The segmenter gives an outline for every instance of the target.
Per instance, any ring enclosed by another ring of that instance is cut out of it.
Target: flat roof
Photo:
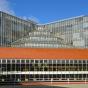
[[[88,59],[88,49],[69,49],[61,48],[63,49],[60,48],[56,49],[58,48],[51,49],[53,48],[0,48],[0,59]]]

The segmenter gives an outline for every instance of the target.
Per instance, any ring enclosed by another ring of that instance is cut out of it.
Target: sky
[[[0,10],[11,14],[16,16],[21,17],[25,19],[28,19],[26,18],[33,20],[34,20],[40,23],[46,23],[55,21],[59,20],[73,17],[83,15],[88,15],[88,0],[0,0]]]

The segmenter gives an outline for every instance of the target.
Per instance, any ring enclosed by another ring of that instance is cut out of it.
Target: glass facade
[[[0,66],[0,82],[5,82],[9,81],[10,83],[10,81],[17,82],[29,82],[29,81],[33,82],[38,81],[54,81],[52,82],[59,81],[85,81],[85,80],[88,81],[88,60],[49,60],[45,59],[41,60],[23,59],[1,59],[0,62],[1,63]]]
[[[1,12],[0,13],[0,46],[4,46],[2,47],[6,46],[5,47],[11,46],[12,43],[20,39],[29,35],[29,32],[33,31],[33,29],[34,31],[36,27],[34,22],[30,21],[26,21],[20,18],[18,18],[14,16],[12,16],[8,14]]]
[[[35,30],[37,31],[31,32],[30,32],[28,37],[23,38],[19,40],[12,44],[14,45],[11,46],[16,47],[30,47],[34,48],[32,47],[37,48],[35,47],[40,48],[88,48],[88,16],[80,16],[82,17],[77,17],[73,18],[60,21],[55,22],[42,25],[38,25],[37,29]]]
[[[69,19],[59,21],[46,24],[40,24],[42,25],[36,24],[36,23],[29,20],[29,21],[24,20],[14,16],[1,12],[0,13],[0,46],[2,46],[9,47],[7,46],[14,47],[24,47],[41,48],[88,48],[88,16],[82,16]]]

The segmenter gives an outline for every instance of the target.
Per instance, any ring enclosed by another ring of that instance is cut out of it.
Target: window
[[[10,64],[10,60],[7,60],[7,64]]]
[[[62,60],[62,64],[65,64],[65,60]]]
[[[82,64],[82,60],[78,60],[78,64]]]
[[[83,64],[86,64],[86,60],[83,60]]]
[[[69,60],[66,60],[66,64],[69,64]]]
[[[43,63],[43,60],[40,60],[40,63]]]
[[[73,60],[70,60],[70,64],[73,64]]]
[[[17,63],[20,63],[20,60],[17,60]]]
[[[29,60],[26,60],[27,65],[29,62]]]
[[[2,60],[2,63],[5,64],[6,62],[6,60]]]
[[[60,64],[60,60],[57,60],[57,64]]]
[[[13,65],[15,62],[15,60],[12,60]]]
[[[35,63],[38,63],[38,60],[35,60]]]
[[[52,60],[49,60],[49,64],[52,64]]]
[[[21,60],[21,63],[24,64],[25,62],[25,60]]]
[[[77,60],[74,60],[74,64],[77,64]]]
[[[88,23],[83,23],[83,28],[88,28]]]
[[[53,64],[56,64],[56,60],[53,60]]]
[[[44,63],[47,63],[47,60],[44,60]]]

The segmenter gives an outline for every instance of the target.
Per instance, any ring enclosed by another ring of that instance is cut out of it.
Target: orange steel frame
[[[0,48],[0,58],[7,59],[11,59],[9,58],[16,59],[62,59],[60,60],[65,59],[88,59],[88,49],[68,49],[62,48],[64,49],[59,49],[53,48],[55,49],[49,48]]]

